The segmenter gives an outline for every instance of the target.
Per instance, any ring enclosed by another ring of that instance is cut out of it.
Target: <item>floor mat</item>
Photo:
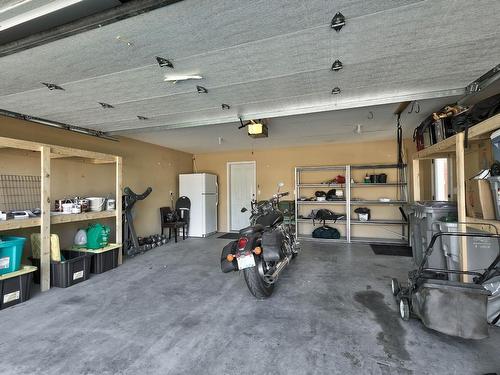
[[[239,239],[239,233],[226,233],[217,237],[217,238],[224,239]]]
[[[371,247],[373,251],[376,255],[384,255],[401,256],[412,257],[412,248],[408,246],[399,245],[377,244],[372,244]]]

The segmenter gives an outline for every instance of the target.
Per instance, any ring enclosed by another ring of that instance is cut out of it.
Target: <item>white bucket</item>
[[[89,201],[90,205],[90,211],[96,212],[97,211],[102,211],[104,207],[106,199],[102,197],[88,197],[90,198],[85,198]]]

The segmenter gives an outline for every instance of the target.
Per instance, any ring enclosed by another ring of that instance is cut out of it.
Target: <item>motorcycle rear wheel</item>
[[[249,290],[253,296],[259,299],[264,299],[269,297],[272,295],[274,288],[274,284],[270,284],[266,282],[260,274],[257,267],[248,268],[243,270],[245,281]]]

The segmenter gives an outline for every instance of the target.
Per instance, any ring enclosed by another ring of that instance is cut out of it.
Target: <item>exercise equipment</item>
[[[152,248],[145,245],[141,246],[139,243],[137,235],[134,227],[132,210],[137,201],[143,200],[152,192],[152,188],[148,187],[144,193],[140,194],[135,193],[128,187],[124,187],[123,204],[123,250],[126,255],[131,256],[147,251]]]

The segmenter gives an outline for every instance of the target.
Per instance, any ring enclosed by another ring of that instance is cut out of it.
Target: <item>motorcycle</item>
[[[281,273],[297,254],[300,246],[296,241],[293,225],[284,222],[284,214],[287,214],[286,210],[282,213],[278,208],[278,203],[282,197],[289,195],[289,192],[281,193],[277,193],[267,201],[258,203],[254,198],[251,203],[251,212],[250,221],[251,225],[240,230],[239,239],[231,242],[224,247],[221,254],[221,270],[225,273],[233,271],[243,271],[245,281],[251,294],[259,299],[265,299],[272,295],[276,281]],[[246,212],[247,208],[243,208],[240,212]],[[279,187],[284,185],[279,183]]]

